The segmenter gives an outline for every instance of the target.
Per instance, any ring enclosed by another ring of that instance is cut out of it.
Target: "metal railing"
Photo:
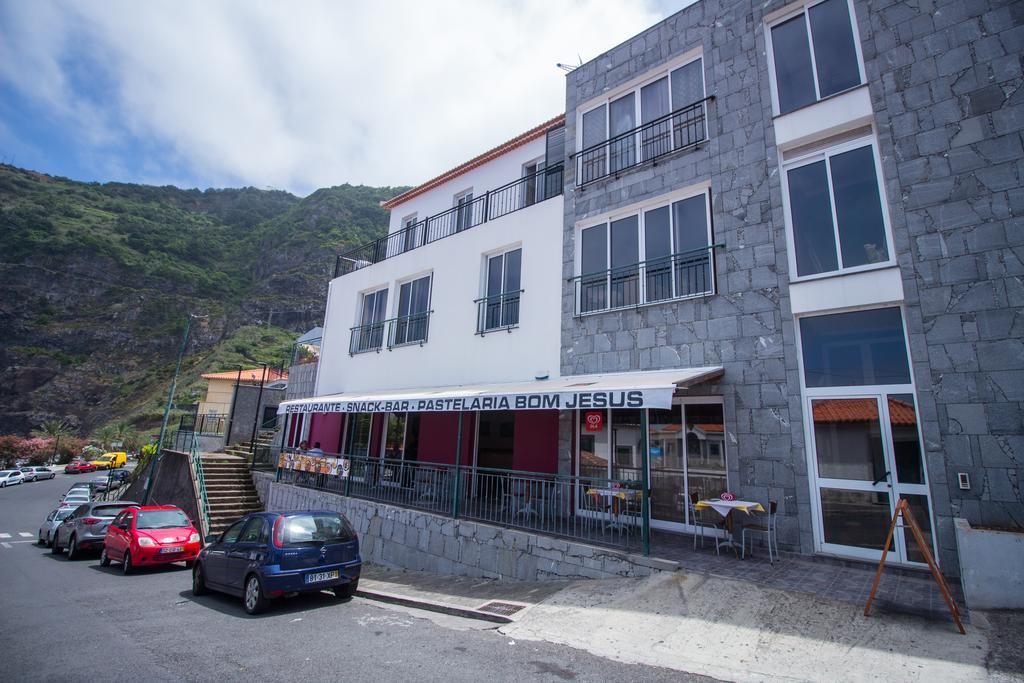
[[[193,433],[189,450],[189,465],[192,476],[201,526],[202,538],[206,538],[210,531],[210,507],[198,443],[198,437]]]
[[[502,330],[510,330],[519,326],[519,317],[521,296],[525,290],[521,290],[499,294],[481,298],[474,301],[478,308],[476,333],[482,335],[491,332]]]
[[[350,333],[350,346],[349,353],[352,355],[374,351],[380,351],[383,345],[385,321],[358,326],[351,328]]]
[[[706,114],[706,103],[714,99],[712,95],[618,135],[584,149],[575,155],[576,165],[576,185],[580,186],[620,172],[679,150],[695,147],[707,139]]]
[[[430,314],[430,310],[403,316],[399,316],[388,320],[388,346],[389,350],[397,347],[416,344],[423,345],[428,340]]]
[[[722,245],[712,245],[696,249],[629,265],[568,278],[575,288],[575,316],[610,310],[642,306],[672,300],[712,295],[716,292],[714,248]]]
[[[641,550],[643,543],[642,530],[649,517],[645,510],[640,481],[610,478],[600,475],[584,476],[538,473],[348,455],[308,456],[287,449],[280,458],[277,481],[352,497],[420,510],[448,517],[470,519],[507,528],[519,529],[633,551]]]
[[[563,166],[559,164],[518,179],[466,201],[462,204],[398,230],[383,237],[340,254],[336,258],[334,273],[335,278],[461,232],[562,194],[563,180]]]
[[[193,432],[203,436],[224,436],[228,415],[224,414],[209,414],[197,415],[193,413],[184,415],[180,418],[178,432]]]

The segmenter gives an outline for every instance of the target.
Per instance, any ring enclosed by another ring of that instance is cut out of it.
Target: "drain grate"
[[[478,611],[486,612],[505,616],[509,616],[523,609],[526,605],[520,605],[498,601],[491,601],[478,608]]]

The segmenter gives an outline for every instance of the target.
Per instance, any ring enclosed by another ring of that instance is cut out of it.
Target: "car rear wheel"
[[[104,546],[101,552],[100,561],[100,567],[106,567],[110,565],[110,560],[107,551],[106,547]]]
[[[253,574],[246,578],[244,597],[244,606],[247,613],[254,615],[264,611],[270,603],[266,597],[262,589],[261,583],[257,575]]]
[[[196,596],[200,596],[207,593],[207,589],[203,572],[202,565],[197,563],[193,569],[192,593]]]
[[[131,558],[130,551],[126,550],[124,556],[122,564],[122,570],[124,575],[128,575],[132,573],[134,569]]]
[[[358,589],[358,579],[357,579],[346,584],[333,587],[333,592],[338,600],[346,601],[352,598]]]
[[[51,546],[51,550],[52,554],[58,555],[62,553],[62,549],[59,545],[59,537],[55,532]]]

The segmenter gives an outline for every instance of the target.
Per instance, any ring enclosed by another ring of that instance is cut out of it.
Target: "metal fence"
[[[563,188],[563,166],[559,164],[519,178],[477,197],[469,196],[450,209],[407,226],[374,241],[360,246],[338,255],[335,262],[334,277],[338,277],[446,237],[457,234],[491,220],[499,218],[562,194]]]
[[[503,470],[437,463],[339,455],[309,456],[287,450],[282,457],[286,466],[278,468],[278,481],[366,500],[420,510],[453,518],[463,518],[496,525],[633,551],[643,550],[644,531],[649,525],[641,482],[597,475],[581,476]]]
[[[714,97],[710,96],[582,150],[576,156],[576,185],[583,185],[596,181],[673,152],[694,147],[707,139],[706,117],[706,105]]]
[[[519,326],[520,299],[525,290],[520,290],[508,292],[478,299],[473,302],[478,305],[477,320],[477,333],[482,335],[486,333],[501,330],[509,330]]]

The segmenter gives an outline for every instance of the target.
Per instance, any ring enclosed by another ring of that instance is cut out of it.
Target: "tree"
[[[106,425],[98,430],[92,435],[92,439],[100,444],[104,450],[109,451],[111,448],[113,442],[118,439],[118,433],[116,427],[110,425]]]
[[[115,426],[116,436],[116,440],[121,442],[122,448],[127,451],[135,451],[139,445],[140,438],[134,427],[128,421],[122,421]]]
[[[73,434],[73,430],[71,426],[67,421],[59,419],[50,419],[42,422],[37,429],[32,430],[32,436],[36,437],[51,438],[56,439],[65,436],[69,436]]]

